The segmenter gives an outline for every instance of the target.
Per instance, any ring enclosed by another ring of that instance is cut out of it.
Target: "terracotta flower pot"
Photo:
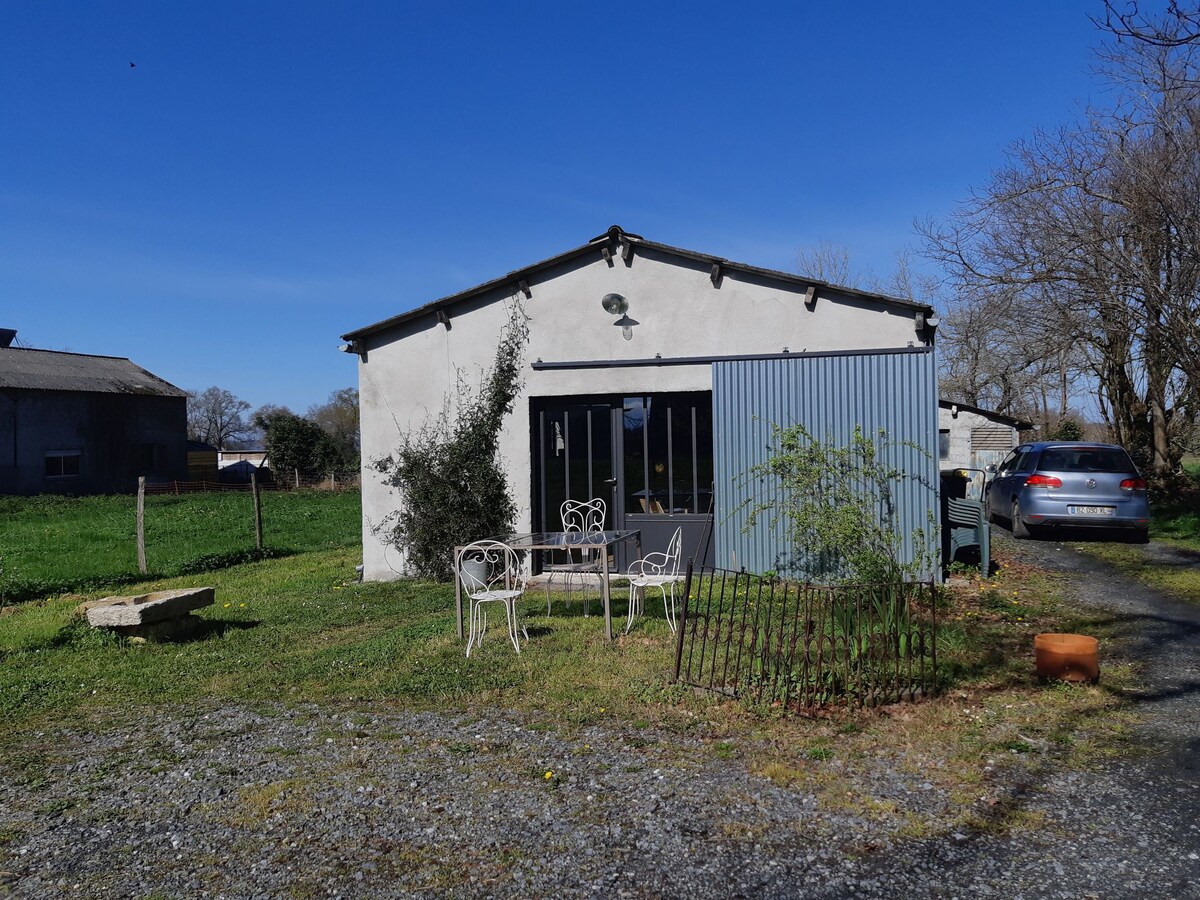
[[[1099,679],[1098,652],[1098,640],[1086,635],[1045,633],[1036,635],[1034,640],[1036,672],[1040,679],[1059,679],[1074,682],[1086,682],[1096,683]]]

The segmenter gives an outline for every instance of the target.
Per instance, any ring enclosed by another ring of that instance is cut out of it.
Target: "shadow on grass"
[[[94,628],[84,618],[75,618],[61,628],[51,637],[40,645],[31,646],[30,650],[53,650],[107,646],[118,646],[128,638],[106,628]],[[205,619],[197,617],[199,623],[175,636],[161,638],[153,642],[163,644],[188,644],[224,636],[228,633],[237,632],[258,627],[264,623],[257,620],[242,621]]]
[[[85,593],[106,591],[137,583],[222,570],[246,563],[292,556],[300,552],[290,548],[266,547],[260,551],[254,548],[201,556],[174,566],[150,571],[144,574],[132,572],[101,576],[82,576],[74,578],[33,580],[10,579],[7,584],[0,584],[0,596],[5,603],[14,604],[38,600],[50,596],[69,593]]]
[[[187,644],[201,641],[216,637],[223,637],[228,633],[240,632],[259,627],[264,623],[258,620],[220,620],[202,619],[203,624],[177,639],[167,641],[163,643]]]

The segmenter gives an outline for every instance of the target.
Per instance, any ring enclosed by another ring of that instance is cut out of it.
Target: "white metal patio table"
[[[548,551],[565,549],[601,549],[599,564],[606,639],[613,641],[611,613],[610,569],[608,548],[632,540],[636,542],[636,556],[641,557],[641,546],[640,530],[615,530],[589,533],[550,531],[517,534],[494,538],[518,551]],[[461,583],[456,574],[455,585],[457,633],[460,640],[464,635],[462,591]],[[462,548],[457,546],[454,550],[456,556]]]

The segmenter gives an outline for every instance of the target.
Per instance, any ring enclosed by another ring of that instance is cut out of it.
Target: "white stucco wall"
[[[1016,429],[1002,424],[980,414],[961,409],[955,414],[952,410],[939,407],[938,425],[939,431],[948,429],[950,433],[950,458],[939,460],[939,469],[944,470],[959,467],[980,467],[971,450],[971,433],[975,428],[1007,429],[1011,437],[1010,449],[1018,444],[1018,435]]]
[[[804,306],[802,286],[764,277],[726,272],[718,288],[711,283],[709,265],[639,247],[629,265],[618,256],[607,263],[597,251],[529,278],[532,298],[522,299],[530,327],[524,387],[501,437],[500,447],[519,509],[518,529],[531,528],[530,398],[537,396],[711,390],[711,365],[533,371],[527,364],[539,358],[546,362],[681,357],[903,347],[917,341],[912,311],[820,291],[813,311]],[[439,413],[456,386],[456,367],[464,369],[474,385],[493,359],[498,337],[510,314],[510,291],[501,289],[487,296],[464,301],[449,310],[452,327],[448,330],[430,314],[365,339],[366,360],[359,363],[362,453],[364,576],[373,581],[401,575],[402,561],[372,531],[395,507],[396,499],[371,466],[371,462],[390,453],[405,429]],[[628,342],[599,303],[606,293],[622,293],[629,301],[629,316],[638,322]]]

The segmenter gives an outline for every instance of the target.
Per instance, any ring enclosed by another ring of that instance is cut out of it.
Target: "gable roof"
[[[186,392],[145,370],[126,358],[89,355],[66,352],[9,347],[0,349],[0,388],[180,397],[187,397]]]
[[[846,295],[913,312],[934,313],[931,306],[876,293],[832,284],[795,274],[763,268],[648,240],[615,225],[585,244],[458,293],[447,296],[376,323],[344,334],[342,340],[354,341],[436,312],[457,303],[499,288],[521,289],[536,274],[581,256],[595,255],[598,259],[605,253],[616,256],[619,247],[628,246],[635,255],[638,246],[657,252],[714,266],[718,272],[739,272],[773,279],[797,286],[830,289]]]

